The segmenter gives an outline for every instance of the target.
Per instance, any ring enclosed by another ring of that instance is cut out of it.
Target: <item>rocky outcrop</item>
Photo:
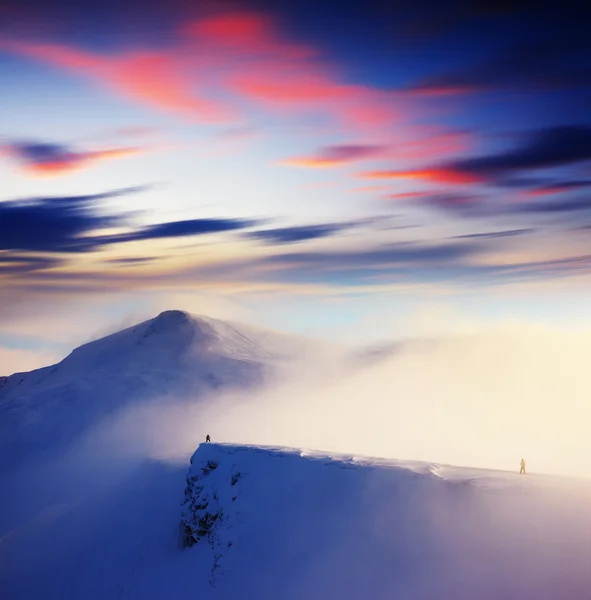
[[[221,462],[218,458],[219,450],[215,444],[202,444],[191,458],[191,465],[187,474],[187,483],[182,504],[181,529],[181,546],[190,547],[196,544],[208,544],[212,553],[212,563],[210,584],[215,586],[215,580],[225,553],[229,551],[233,544],[233,531],[239,517],[238,504],[242,476],[232,461],[225,460]]]

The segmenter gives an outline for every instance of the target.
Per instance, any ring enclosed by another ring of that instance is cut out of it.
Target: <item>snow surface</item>
[[[142,599],[184,598],[266,600],[364,599],[545,600],[555,599],[588,600],[591,596],[591,485],[590,481],[461,468],[425,463],[411,463],[279,448],[210,444],[200,444],[189,465],[160,460],[146,461],[100,487],[88,487],[55,500],[0,538],[0,597],[12,600],[29,598]],[[187,546],[187,524],[198,542]]]
[[[216,422],[226,432],[241,432],[243,442],[254,432],[285,441],[282,431],[308,427],[310,418],[317,420],[326,441],[338,423],[333,413],[313,410],[319,397],[311,395],[300,414],[286,409],[317,383],[315,377],[339,379],[341,373],[374,364],[399,351],[395,344],[348,356],[336,368],[332,349],[312,341],[169,310],[155,318],[78,348],[58,365],[0,379],[0,599],[160,599],[191,597],[216,600],[374,599],[511,600],[591,600],[591,481],[463,468],[431,463],[399,461],[275,447],[203,444],[190,456],[206,427]],[[271,388],[271,394],[254,404],[263,383],[283,382],[285,373],[305,379],[302,389]],[[220,403],[227,390],[253,391]],[[286,430],[278,426],[278,417],[291,419]],[[340,395],[338,405],[345,413],[350,407]],[[376,432],[360,424],[361,436]],[[350,449],[356,439],[338,439]],[[246,427],[248,418],[256,420],[257,428]]]
[[[292,336],[172,310],[161,313],[155,318],[77,348],[59,364],[26,373],[18,373],[6,378],[0,378],[0,470],[13,467],[29,457],[69,444],[82,433],[124,407],[157,398],[162,403],[167,398],[190,397],[197,403],[215,390],[254,388],[270,378],[279,368],[313,352],[315,347],[310,341]]]

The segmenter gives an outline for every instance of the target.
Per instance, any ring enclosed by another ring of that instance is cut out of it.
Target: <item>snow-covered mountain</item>
[[[254,387],[273,377],[281,367],[314,352],[315,344],[302,338],[172,310],[161,313],[155,318],[77,348],[60,363],[28,373],[18,373],[0,380],[0,470],[4,464],[15,465],[27,457],[68,443],[81,433],[114,412],[132,404],[156,398],[163,404],[168,399],[183,397],[198,402],[215,391]]]
[[[201,444],[191,459],[191,465],[151,460],[99,493],[79,490],[67,500],[50,504],[4,534],[0,541],[0,595],[10,600],[78,598],[88,600],[117,598],[151,600],[194,597],[206,600],[325,600],[403,599],[408,600],[532,600],[587,600],[591,595],[591,510],[591,482],[540,476],[327,454],[281,448]]]
[[[0,379],[0,599],[151,600],[192,597],[215,600],[353,600],[401,598],[405,600],[555,600],[589,600],[591,596],[591,481],[387,460],[233,443],[266,436],[267,443],[283,443],[292,430],[300,433],[294,444],[312,445],[322,440],[351,450],[355,436],[377,433],[350,410],[353,403],[369,411],[383,405],[370,402],[384,382],[372,383],[375,364],[398,355],[400,344],[385,345],[352,354],[304,339],[170,310],[155,318],[80,347],[55,366]],[[340,383],[327,412],[319,400],[331,386],[311,394],[319,380]],[[203,443],[190,455],[207,430],[215,422],[214,441],[231,438],[232,444]],[[340,410],[354,425],[339,432],[335,412]],[[367,369],[348,397],[351,372]],[[390,422],[378,411],[387,435],[394,435]],[[320,435],[305,438],[313,422]]]

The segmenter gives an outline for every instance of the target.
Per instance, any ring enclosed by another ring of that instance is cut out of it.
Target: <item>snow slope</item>
[[[336,455],[280,448],[201,444],[189,465],[160,460],[149,460],[99,488],[82,487],[49,504],[0,538],[0,597],[12,600],[29,598],[146,599],[180,598],[262,600],[370,599],[517,600],[588,600],[591,596],[591,482],[547,477]]]
[[[201,433],[201,416],[216,414],[220,431],[242,430],[253,405],[244,403],[260,394],[260,384],[286,373],[305,379],[304,386],[291,391],[278,385],[254,412],[260,436],[274,424],[273,438],[281,439],[277,417],[267,412],[279,400],[278,414],[285,419],[298,417],[286,408],[316,383],[315,372],[328,376],[334,356],[314,342],[170,310],[148,321],[80,347],[56,366],[0,379],[0,599],[155,599],[194,597],[216,600],[375,599],[512,600],[591,599],[591,481],[579,480],[367,458],[281,448],[203,444],[189,457]],[[383,346],[345,359],[346,372],[375,364],[399,350],[397,346]],[[303,415],[321,421],[329,440],[335,421],[316,407],[313,395]],[[257,391],[231,399],[242,410],[227,414],[217,394],[232,389]],[[189,438],[176,443],[186,423]],[[332,373],[338,381],[341,365]]]
[[[87,429],[96,425],[113,412],[131,404],[157,398],[164,404],[167,398],[187,397],[199,401],[215,390],[238,388],[243,389],[259,385],[282,365],[313,352],[313,344],[303,339],[205,317],[197,317],[181,311],[165,311],[155,318],[77,348],[59,364],[27,373],[18,373],[6,378],[0,378],[0,469],[13,466],[28,457],[69,443]]]
[[[377,598],[530,599],[563,598],[576,599],[591,598],[591,483],[442,466],[323,454],[284,449],[201,445],[191,460],[183,509],[183,524],[191,552],[211,566],[210,580],[216,587],[210,596],[223,598],[344,599]]]

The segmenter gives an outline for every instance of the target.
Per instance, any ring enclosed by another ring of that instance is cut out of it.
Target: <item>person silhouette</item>
[[[526,468],[525,461],[522,457],[520,467],[520,474],[525,474],[526,472]]]
[[[208,433],[206,436],[206,443],[209,443],[211,440],[210,436]]]

